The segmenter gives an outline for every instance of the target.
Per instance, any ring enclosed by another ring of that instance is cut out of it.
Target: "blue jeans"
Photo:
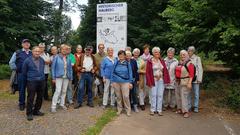
[[[73,101],[73,94],[72,81],[69,81],[67,89],[67,99],[68,103],[74,102]]]
[[[81,104],[82,104],[83,100],[84,93],[85,91],[85,81],[87,86],[88,90],[87,88],[88,96],[88,103],[92,103],[92,90],[93,74],[88,72],[87,73],[83,73],[81,74],[81,78],[79,82],[80,84],[79,83],[78,96],[78,103]]]
[[[194,106],[193,104],[194,109],[198,110],[199,104],[199,98],[200,88],[200,84],[198,83],[192,83],[192,89],[194,97],[194,101],[193,99],[194,103]],[[190,94],[189,99],[189,107],[191,110],[192,104],[192,94]]]
[[[160,80],[156,81],[155,79],[155,85],[156,86],[152,87],[151,92],[151,107],[150,111],[153,112],[162,112],[163,98],[164,89],[164,85],[163,80]]]
[[[25,81],[22,73],[19,73],[17,74],[18,78],[18,82],[19,96],[19,105],[25,105],[25,101],[26,93],[25,95],[26,87],[26,81]]]

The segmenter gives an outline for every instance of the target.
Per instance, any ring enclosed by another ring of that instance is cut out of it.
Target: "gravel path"
[[[85,106],[79,109],[74,109],[71,105],[67,111],[61,110],[57,110],[57,113],[50,113],[49,109],[52,101],[44,101],[41,111],[45,113],[45,115],[41,117],[35,116],[33,121],[27,121],[26,118],[25,111],[19,111],[17,105],[17,101],[14,99],[0,99],[0,135],[79,135],[83,133],[89,127],[95,124],[97,118],[103,114],[103,110],[99,107],[90,108]]]

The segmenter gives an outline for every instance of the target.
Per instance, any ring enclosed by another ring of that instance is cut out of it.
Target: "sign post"
[[[105,48],[109,47],[113,47],[114,51],[114,56],[117,56],[117,52],[120,50],[124,50],[127,45],[127,3],[123,2],[124,3],[111,3],[97,4],[97,34],[97,45],[101,43],[105,44]]]

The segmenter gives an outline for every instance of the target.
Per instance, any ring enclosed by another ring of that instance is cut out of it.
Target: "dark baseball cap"
[[[23,38],[22,43],[26,43],[26,42],[30,43],[30,40],[28,39],[24,39]]]

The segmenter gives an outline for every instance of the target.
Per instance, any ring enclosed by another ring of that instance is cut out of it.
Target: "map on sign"
[[[105,48],[110,47],[114,48],[114,52],[115,57],[116,55],[119,50],[124,50],[127,45],[127,4],[125,3],[107,3],[103,4],[98,4],[97,7],[97,33],[96,31],[97,37],[97,44],[103,43],[105,46]]]
[[[104,40],[105,44],[106,43],[116,44],[118,41],[117,37],[114,35],[115,31],[111,31],[110,28],[105,28],[107,29],[100,30],[99,33],[101,39]]]

